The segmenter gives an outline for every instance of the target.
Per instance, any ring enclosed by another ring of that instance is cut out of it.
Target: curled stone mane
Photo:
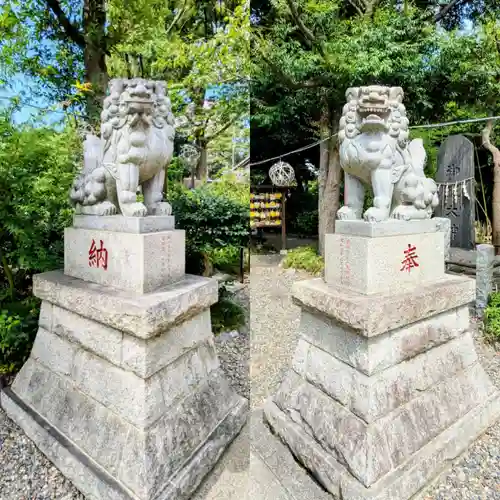
[[[146,82],[141,79],[126,80],[118,79],[112,79],[109,84],[109,95],[103,100],[103,110],[101,114],[101,131],[103,140],[108,140],[112,134],[113,131],[121,128],[126,124],[130,116],[134,112],[129,110],[127,106],[123,106],[128,86],[133,84]],[[162,128],[167,124],[173,127],[175,122],[171,109],[171,104],[169,99],[166,95],[166,86],[164,82],[147,82],[147,84],[152,86],[153,92],[151,98],[153,102],[153,107],[151,115],[151,124],[158,128]]]
[[[408,127],[409,121],[406,115],[406,108],[402,102],[404,95],[403,90],[399,87],[378,87],[373,86],[369,87],[357,87],[349,88],[346,92],[346,98],[347,102],[343,108],[343,113],[339,125],[339,142],[343,142],[346,139],[353,139],[361,133],[360,128],[362,119],[359,111],[361,98],[370,91],[375,91],[379,93],[380,97],[386,99],[386,103],[389,111],[386,121],[387,128],[386,133],[391,137],[397,140],[397,143],[400,148],[405,148],[408,142],[409,134]],[[378,114],[375,109],[374,114]]]

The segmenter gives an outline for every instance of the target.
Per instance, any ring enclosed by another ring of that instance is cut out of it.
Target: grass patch
[[[500,342],[500,292],[495,292],[490,295],[487,306],[484,312],[484,335],[488,341],[496,343],[496,342]]]
[[[318,255],[316,249],[311,246],[307,246],[303,247],[299,247],[289,250],[283,262],[283,267],[287,268],[302,269],[314,274],[318,274],[322,272],[324,268],[324,261],[322,257]]]

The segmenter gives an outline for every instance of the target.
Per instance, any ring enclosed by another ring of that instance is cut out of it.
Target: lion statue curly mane
[[[430,218],[434,209],[438,204],[437,186],[433,180],[425,177],[424,170],[426,155],[422,140],[417,138],[409,142],[408,121],[405,107],[402,103],[404,94],[400,87],[374,86],[349,88],[346,92],[347,103],[343,109],[343,115],[340,121],[339,141],[340,145],[340,162],[345,174],[344,191],[344,206],[336,213],[339,219],[364,219],[369,222],[378,222],[392,218],[405,220]],[[363,213],[365,189],[366,185],[371,185],[374,197],[372,206]]]
[[[166,169],[173,155],[174,123],[170,102],[165,93],[165,83],[158,81],[152,81],[137,78],[133,79],[112,79],[108,85],[109,94],[104,101],[101,117],[101,138],[94,135],[88,135],[84,144],[84,167],[73,183],[70,197],[77,214],[100,215],[113,215],[119,212],[125,216],[171,215],[171,206],[163,201],[163,192]],[[140,185],[144,196],[144,203],[137,202],[137,192]]]

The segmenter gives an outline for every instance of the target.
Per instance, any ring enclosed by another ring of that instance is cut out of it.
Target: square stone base
[[[43,299],[36,339],[30,357],[16,377],[12,386],[1,394],[1,403],[6,412],[48,457],[89,499],[182,500],[189,497],[245,423],[248,402],[233,391],[220,368],[211,330],[210,307],[217,299],[216,280],[198,277],[189,277],[156,293],[138,296],[66,276],[58,271],[35,276],[34,294]]]
[[[141,500],[145,498],[157,500],[188,500],[203,479],[212,469],[231,442],[238,434],[247,419],[248,404],[243,398],[227,413],[223,419],[169,481],[165,484],[165,488],[155,496],[138,496],[121,481],[114,477],[104,468],[35,410],[15,394],[11,389],[7,388],[0,394],[2,407],[10,418],[17,423],[48,459],[90,500]],[[129,458],[136,460],[136,468],[144,470],[144,464],[153,457],[137,455]]]
[[[103,218],[95,217],[101,224],[95,223],[96,229],[74,228],[66,228],[64,236],[65,249],[64,254],[64,271],[66,275],[78,278],[90,282],[102,284],[116,289],[129,291],[139,294],[145,294],[181,280],[185,273],[185,233],[182,229],[143,233],[141,227],[134,228],[137,233],[101,229],[100,226],[107,227]],[[124,218],[124,223],[131,218]],[[138,224],[140,220],[131,221]]]
[[[317,496],[302,497],[311,500],[334,498],[345,500],[413,500],[426,498],[426,491],[429,486],[451,467],[455,460],[500,417],[500,396],[495,394],[427,444],[399,468],[368,488],[355,478],[343,462],[330,458],[312,436],[270,401],[266,402],[265,415],[260,415],[264,422],[255,429],[256,436],[252,436],[252,443],[258,443],[263,452],[259,454],[264,463],[273,473],[288,495],[283,498],[289,498],[296,488],[297,477],[304,474],[304,466],[311,476],[303,479],[302,489],[310,489],[316,492]],[[317,483],[327,490],[328,494],[318,488]],[[294,463],[292,456],[298,457],[299,463]],[[281,465],[285,461],[290,464],[286,468]],[[275,449],[280,453],[277,457]],[[267,450],[273,450],[272,454]]]
[[[432,220],[414,221],[391,221],[377,223],[370,223],[362,221],[336,221],[336,234],[326,234],[325,239],[325,281],[329,284],[342,287],[346,290],[354,291],[365,294],[373,294],[384,293],[396,289],[411,288],[443,278],[445,273],[444,258],[445,235]]]
[[[292,364],[279,389],[264,407],[264,415],[273,432],[286,444],[297,459],[332,495],[347,500],[408,500],[437,476],[446,463],[463,452],[469,444],[500,416],[500,394],[479,363],[469,328],[469,303],[472,282],[466,278],[446,279],[410,291],[374,296],[340,290],[315,279],[299,283],[294,286],[294,298],[302,309],[299,341]]]

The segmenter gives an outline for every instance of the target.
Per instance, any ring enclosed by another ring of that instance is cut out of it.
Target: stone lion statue
[[[337,218],[346,220],[363,218],[370,222],[378,222],[392,218],[405,220],[430,218],[434,209],[438,204],[437,186],[433,180],[425,177],[424,170],[426,155],[422,140],[417,138],[409,142],[408,121],[403,100],[403,91],[400,87],[368,86],[351,88],[346,91],[347,104],[343,107],[343,115],[340,121],[339,141],[340,145],[340,162],[345,174],[344,195],[344,205],[337,213]],[[374,197],[372,206],[363,213],[365,185],[371,185]]]
[[[126,216],[171,215],[171,206],[162,200],[166,168],[173,156],[174,124],[170,101],[165,94],[165,86],[163,82],[140,79],[112,79],[109,84],[109,94],[104,101],[101,117],[101,138],[91,135],[87,136],[84,146],[84,167],[73,183],[70,198],[76,209],[76,214],[103,215],[111,215],[120,213]],[[139,185],[143,188],[144,204],[137,201],[137,193]]]

